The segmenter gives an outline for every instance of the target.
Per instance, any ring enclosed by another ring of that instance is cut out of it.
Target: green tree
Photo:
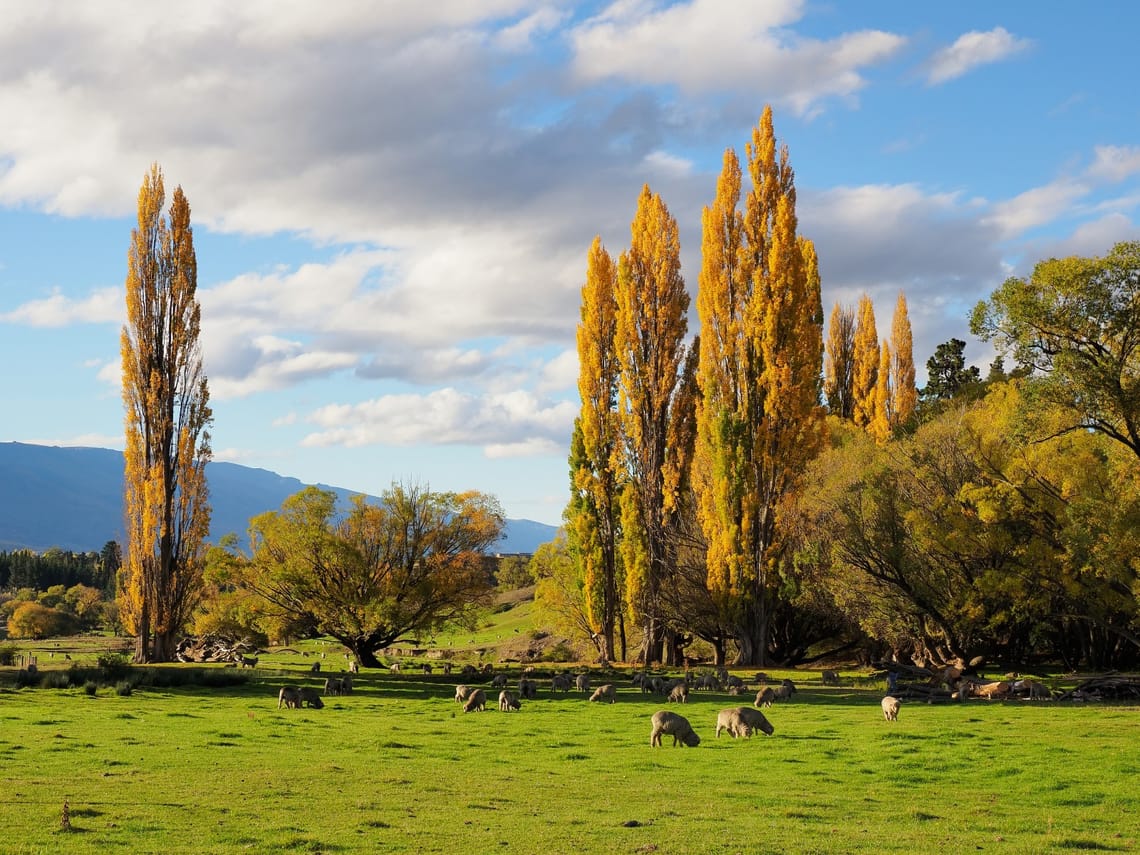
[[[976,305],[971,318],[971,331],[1014,355],[1019,366],[1031,366],[1043,376],[1035,391],[1042,399],[1069,409],[1075,416],[1064,430],[1090,429],[1104,434],[1140,456],[1140,242],[1117,243],[1104,257],[1051,259],[1037,263],[1030,278],[1009,278],[989,299]]]
[[[180,187],[175,190],[167,222],[162,213],[165,197],[162,174],[156,164],[145,178],[138,197],[138,226],[132,233],[126,288],[127,322],[121,334],[122,392],[125,408],[125,512],[127,531],[127,553],[120,574],[119,595],[120,613],[129,631],[136,635],[135,660],[142,662],[173,660],[177,637],[191,616],[201,593],[204,544],[210,517],[205,468],[211,456],[208,430],[212,417],[199,343],[200,309],[196,294],[197,270],[189,205]]]
[[[505,519],[495,498],[479,493],[435,493],[417,486],[392,485],[374,505],[357,496],[343,517],[337,513],[335,493],[310,487],[287,499],[279,511],[265,513],[251,521],[251,555],[242,562],[242,584],[263,598],[279,617],[307,623],[338,640],[353,652],[362,666],[378,667],[377,651],[411,634],[428,633],[453,622],[468,626],[493,593],[492,580],[484,560],[485,550],[500,537]]]
[[[974,366],[966,367],[964,353],[966,343],[962,340],[953,338],[937,346],[935,352],[927,362],[928,382],[922,391],[923,401],[932,402],[949,400],[973,384],[979,383],[981,379],[979,370]]]

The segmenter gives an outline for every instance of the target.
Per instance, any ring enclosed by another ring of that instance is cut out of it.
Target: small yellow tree
[[[874,415],[868,427],[868,431],[879,444],[885,443],[891,436],[892,426],[895,422],[893,389],[891,383],[891,354],[888,342],[884,341],[881,346],[881,354],[874,396]]]

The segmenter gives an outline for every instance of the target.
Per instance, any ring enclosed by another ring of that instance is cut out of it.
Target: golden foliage
[[[877,381],[880,355],[873,303],[868,295],[863,294],[859,301],[853,360],[853,420],[861,427],[868,427],[874,417],[874,398]]]
[[[915,383],[915,367],[913,355],[913,339],[906,298],[904,293],[900,291],[892,321],[891,344],[890,382],[893,393],[893,408],[891,426],[896,427],[908,423],[914,415],[916,408],[918,395]]]

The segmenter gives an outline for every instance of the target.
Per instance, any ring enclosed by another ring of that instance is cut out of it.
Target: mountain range
[[[123,541],[123,453],[106,448],[58,447],[9,442],[0,443],[0,551],[25,548],[40,552],[53,547],[76,552],[99,551],[108,540]],[[250,518],[267,511],[279,509],[284,500],[307,486],[299,480],[265,470],[224,462],[210,462],[207,467],[211,509],[211,541],[233,532],[244,542]],[[493,553],[533,553],[541,545],[553,539],[558,529],[553,526],[525,519],[506,519],[503,537],[492,546]],[[334,491],[343,504],[355,493],[341,488],[316,485]]]

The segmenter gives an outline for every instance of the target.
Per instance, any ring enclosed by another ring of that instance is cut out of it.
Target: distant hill
[[[123,540],[123,453],[101,448],[53,447],[10,442],[0,444],[0,551],[24,548],[41,551],[54,547],[72,551],[99,551],[108,540]],[[300,481],[267,470],[214,461],[207,466],[212,511],[211,540],[233,532],[243,539],[252,516],[279,508],[284,499],[307,486]],[[506,521],[504,537],[493,546],[493,551],[505,553],[533,553],[541,545],[555,538],[556,527],[522,519]],[[318,485],[335,491],[343,501],[354,493],[350,490]]]

